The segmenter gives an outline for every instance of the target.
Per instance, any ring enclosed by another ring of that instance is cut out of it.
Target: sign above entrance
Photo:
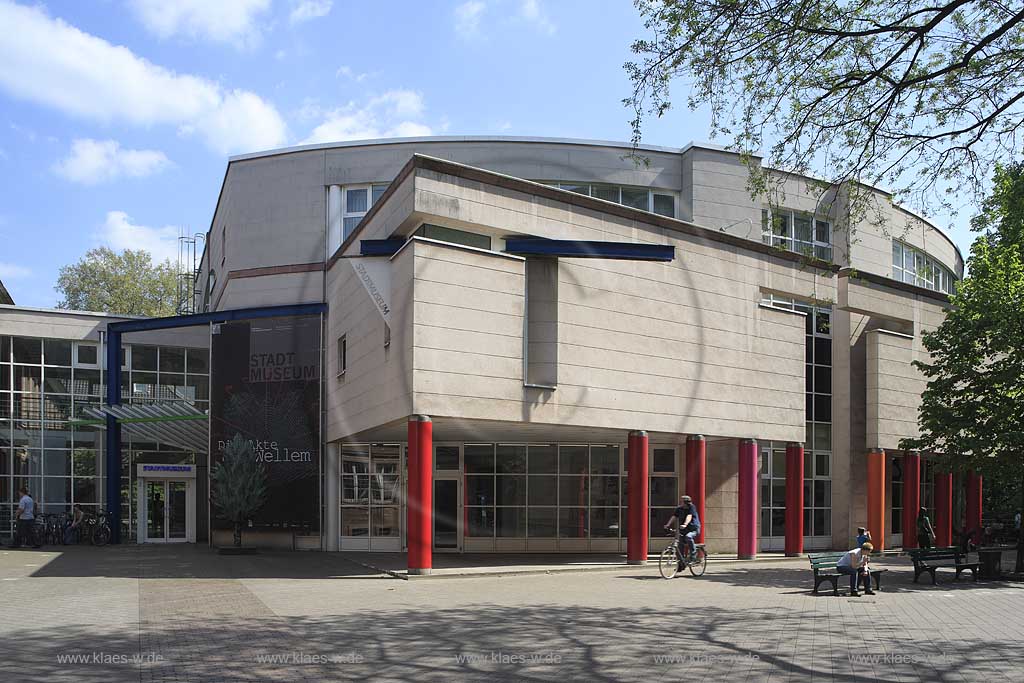
[[[138,478],[157,478],[161,479],[184,478],[194,479],[196,475],[195,465],[187,464],[149,464],[137,464]]]

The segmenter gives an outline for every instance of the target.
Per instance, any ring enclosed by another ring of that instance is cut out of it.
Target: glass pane
[[[611,538],[618,537],[620,524],[618,507],[610,507],[606,508],[592,508],[590,511],[590,522],[589,526],[592,537]]]
[[[526,505],[526,498],[527,476],[521,476],[503,475],[496,478],[496,504],[500,506],[521,506]]]
[[[826,477],[830,476],[830,456],[826,453],[819,453],[815,455],[815,475],[818,477]]]
[[[46,393],[50,393],[67,394],[72,392],[71,376],[72,372],[70,368],[48,367],[45,371],[45,376],[44,389]]]
[[[587,184],[565,183],[560,183],[559,186],[561,189],[584,195],[590,195],[589,185]]]
[[[347,217],[343,219],[343,233],[344,231],[343,239],[347,239],[358,225],[362,218],[360,217]]]
[[[181,539],[186,538],[186,483],[182,481],[168,481],[168,514],[167,525],[168,537],[174,539]]]
[[[147,538],[163,539],[165,534],[165,483],[161,481],[146,481],[146,490],[147,521],[146,534]]]
[[[588,517],[586,507],[560,507],[558,513],[559,524],[558,535],[562,538],[584,538],[588,537],[587,526]]]
[[[495,479],[494,475],[476,475],[465,477],[467,491],[465,505],[488,506],[494,504],[494,491]]]
[[[831,451],[831,425],[825,424],[819,424],[815,426],[814,435],[813,448],[816,450],[822,450]]]
[[[531,507],[527,510],[528,532],[528,536],[535,538],[553,538],[556,536],[557,514],[556,508],[541,508]]]
[[[458,482],[454,480],[435,480],[433,496],[434,510],[434,548],[458,548]]]
[[[369,533],[369,510],[365,507],[343,507],[341,510],[341,535],[348,537],[366,537]]]
[[[762,508],[760,514],[760,535],[766,537],[771,537],[771,510],[767,508]]]
[[[435,470],[459,470],[459,450],[458,446],[436,446],[434,450],[435,461],[434,462]]]
[[[652,471],[656,473],[671,473],[675,471],[675,449],[671,448],[665,449],[660,449],[656,448],[653,452],[653,456]]]
[[[804,536],[810,536],[814,535],[812,525],[812,510],[809,508],[804,508]]]
[[[814,536],[826,536],[831,534],[829,510],[817,509],[813,511],[814,527]]]
[[[590,504],[593,506],[619,506],[619,484],[620,478],[617,476],[595,476],[590,479],[591,493]]]
[[[776,508],[771,510],[771,522],[772,536],[785,536],[785,510],[783,509]]]
[[[659,476],[650,478],[650,505],[655,506],[672,506],[676,505],[678,500],[677,495],[678,485],[676,477],[665,477]]]
[[[820,422],[831,422],[831,395],[814,395],[814,420]]]
[[[815,315],[816,325],[816,333],[819,335],[831,335],[831,328],[830,324],[831,316],[830,312],[826,311],[818,310]]]
[[[346,190],[346,200],[345,213],[365,213],[368,209],[368,192],[364,187],[357,189],[350,189]]]
[[[13,337],[13,362],[18,363],[41,364],[42,360],[42,345],[40,339],[30,338]]]
[[[626,206],[646,211],[649,210],[649,191],[645,189],[633,189],[624,187],[621,191],[621,203]]]
[[[526,445],[498,445],[496,457],[496,471],[499,473],[526,473],[527,449]]]
[[[67,366],[71,366],[71,356],[72,344],[70,341],[51,339],[44,340],[44,352],[45,364],[50,365]]]
[[[494,473],[494,446],[490,444],[467,444],[464,448],[464,471],[467,473]]]
[[[915,267],[914,251],[912,249],[904,247],[903,252],[904,257],[903,266],[904,270],[914,273]]]
[[[42,456],[41,451],[34,449],[15,449],[13,452],[12,464],[14,476],[37,476],[42,474]]]
[[[772,225],[773,234],[777,236],[788,237],[791,235],[790,228],[790,222],[791,216],[788,214],[773,215],[773,227]]]
[[[398,538],[400,535],[400,509],[396,506],[375,506],[371,508],[371,534],[375,537],[387,537]]]
[[[593,188],[593,196],[600,199],[617,203],[620,203],[620,194],[618,186],[594,185]]]
[[[815,241],[827,244],[831,244],[830,225],[829,221],[815,220]]]
[[[557,447],[553,445],[530,445],[528,448],[528,470],[530,474],[547,473],[553,473],[557,472]]]
[[[832,372],[831,367],[816,366],[814,369],[814,392],[822,394],[832,394]]]
[[[10,356],[11,352],[11,346],[10,337],[4,336],[0,336],[0,363],[9,363],[11,360]]]
[[[401,491],[401,485],[400,476],[397,472],[391,473],[376,472],[370,476],[371,500],[374,505],[387,505],[394,504],[400,501]]]
[[[495,511],[495,528],[497,537],[511,537],[522,538],[526,536],[527,530],[526,520],[527,516],[527,511],[525,507],[498,507]]]
[[[205,349],[188,349],[187,354],[187,361],[188,365],[187,369],[189,373],[208,373],[209,352]]]
[[[674,196],[654,193],[653,198],[653,209],[654,213],[669,217],[675,217],[675,200]]]
[[[43,456],[43,474],[48,477],[59,476],[63,477],[71,475],[71,455],[70,451],[64,450],[46,450]]]
[[[556,496],[556,487],[557,477],[553,475],[530,475],[528,478],[528,504],[531,506],[539,505],[550,506],[556,505],[557,501]]]
[[[813,343],[814,349],[814,362],[819,365],[831,365],[831,340],[824,338],[815,338]]]
[[[771,487],[771,506],[777,508],[785,508],[785,493],[786,488],[784,479],[773,479]],[[767,506],[767,501],[763,501],[761,506]]]
[[[372,196],[371,199],[371,204],[376,204],[377,202],[387,189],[388,185],[386,184],[376,184],[371,187]]]
[[[796,215],[794,218],[794,235],[797,240],[808,242],[812,241],[812,229],[811,220],[809,217],[801,215]]]
[[[159,354],[159,368],[161,372],[170,372],[181,373],[185,372],[185,350],[182,348],[161,347]]]
[[[494,531],[495,515],[493,507],[465,507],[468,526],[465,532],[466,537],[483,538],[494,537]]]
[[[102,395],[102,386],[100,380],[100,370],[85,370],[76,368],[74,371],[74,376],[73,393],[77,395],[98,396]]]
[[[157,371],[157,347],[152,346],[132,345],[131,350],[131,369],[136,370],[142,370]]]
[[[784,478],[786,475],[786,452],[783,450],[772,450],[772,476],[776,478]]]
[[[587,472],[588,460],[588,446],[561,446],[559,449],[559,472],[562,474],[584,474]]]
[[[13,391],[36,393],[41,393],[42,377],[42,370],[40,367],[32,366],[14,365],[13,368]]]
[[[830,493],[831,485],[831,481],[825,481],[815,480],[813,488],[813,507],[818,508],[822,508],[829,507],[831,503]]]
[[[591,474],[618,474],[619,470],[619,448],[616,446],[592,446],[590,454],[590,470]]]
[[[903,261],[902,247],[899,242],[893,241],[892,246],[893,265],[895,269],[896,268],[902,269]]]
[[[584,476],[569,476],[561,475],[559,478],[559,506],[577,506],[584,507],[588,505],[589,497],[588,486],[589,478]]]

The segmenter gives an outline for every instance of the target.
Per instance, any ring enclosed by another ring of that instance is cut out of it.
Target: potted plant
[[[219,517],[233,524],[233,547],[220,549],[221,553],[236,554],[255,552],[255,548],[242,548],[242,529],[247,519],[254,515],[264,504],[267,494],[265,465],[254,457],[249,443],[237,433],[224,449],[221,460],[214,465],[211,472],[212,501]]]

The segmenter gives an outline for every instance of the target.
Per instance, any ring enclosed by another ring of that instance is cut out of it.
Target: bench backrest
[[[835,569],[838,561],[845,553],[832,551],[833,552],[809,553],[808,558],[812,569],[816,570],[823,569]]]
[[[963,557],[963,553],[955,547],[948,547],[944,548],[914,549],[907,551],[913,561],[948,560],[957,560]]]

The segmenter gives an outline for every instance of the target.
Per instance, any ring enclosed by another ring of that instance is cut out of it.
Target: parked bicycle
[[[79,544],[88,542],[96,546],[104,546],[110,541],[111,535],[111,531],[105,512],[101,511],[95,513],[87,512],[81,524],[77,527],[75,536],[73,542]]]
[[[678,532],[670,532],[674,537],[672,543],[662,552],[659,561],[659,570],[663,578],[668,579],[674,578],[683,568],[688,568],[691,574],[696,577],[703,575],[706,569],[707,558],[704,544],[695,544],[695,549],[691,551],[686,543],[686,552],[679,551],[681,540]]]

